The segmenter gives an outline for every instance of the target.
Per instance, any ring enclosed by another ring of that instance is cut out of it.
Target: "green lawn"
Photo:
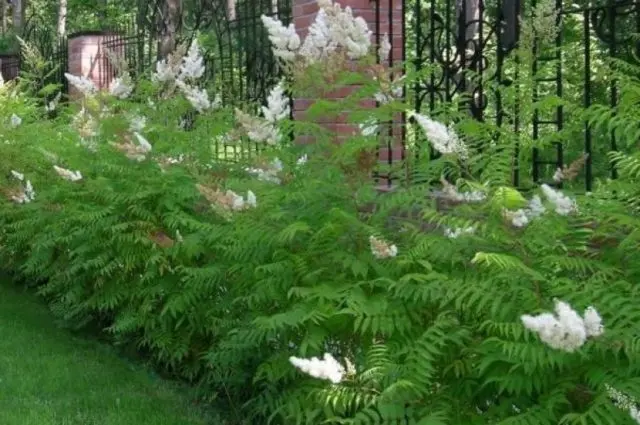
[[[217,424],[219,421],[205,421],[203,413],[192,407],[184,395],[185,391],[179,394],[177,387],[162,381],[139,367],[135,367],[115,354],[109,347],[77,337],[55,326],[47,309],[35,298],[8,285],[0,284],[0,425],[190,425]]]

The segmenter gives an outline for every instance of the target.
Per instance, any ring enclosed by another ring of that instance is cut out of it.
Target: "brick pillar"
[[[20,56],[16,54],[14,55],[8,54],[0,55],[0,72],[4,81],[12,80],[18,77],[20,66]]]
[[[100,90],[108,89],[111,82],[116,74],[116,70],[107,55],[107,51],[111,51],[114,55],[124,57],[124,43],[121,36],[113,33],[99,32],[86,32],[72,35],[68,40],[68,72],[73,75],[88,77]],[[77,98],[81,95],[70,84],[69,89],[69,94],[70,98]]]
[[[353,10],[354,16],[359,16],[365,19],[373,33],[372,40],[376,52],[378,39],[382,40],[384,33],[388,34],[392,47],[388,63],[383,65],[390,66],[399,66],[404,59],[403,20],[403,13],[402,0],[338,0],[337,2],[344,8],[348,6]],[[301,38],[305,37],[318,12],[317,0],[293,0],[293,22]],[[403,136],[402,124],[403,118],[399,116],[394,118],[394,122],[400,124],[392,126],[392,141],[391,146],[387,143],[381,144],[379,152],[379,161],[386,163],[400,161],[403,157],[404,152],[402,140]],[[346,123],[346,116],[338,116],[321,122],[333,132],[347,136],[360,131],[357,125]],[[294,98],[293,116],[301,118],[308,107],[313,103],[313,99]],[[348,96],[358,87],[344,87],[327,95],[326,99],[337,100]],[[373,108],[377,105],[374,99],[363,101],[362,106],[366,108]],[[304,139],[299,142],[307,143],[312,140]]]

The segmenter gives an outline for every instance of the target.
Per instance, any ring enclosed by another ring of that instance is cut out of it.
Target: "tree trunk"
[[[6,33],[7,29],[8,9],[8,4],[5,0],[0,0],[0,10],[1,18],[0,29],[2,33]]]
[[[57,25],[57,30],[59,38],[63,38],[66,34],[67,8],[67,0],[59,0],[58,20]]]
[[[160,26],[159,31],[158,54],[160,58],[166,58],[176,47],[176,43],[177,35],[180,29],[182,21],[182,0],[165,0],[162,5],[162,9],[159,14],[159,22]]]
[[[236,0],[227,0],[227,7],[228,19],[233,22],[236,18]]]
[[[13,13],[12,20],[13,28],[14,32],[19,35],[22,35],[24,23],[23,19],[24,15],[25,4],[26,0],[12,0]]]
[[[475,39],[478,35],[480,12],[480,4],[479,0],[458,0],[457,5],[459,19],[460,31],[464,36],[464,42],[467,43],[470,41]]]

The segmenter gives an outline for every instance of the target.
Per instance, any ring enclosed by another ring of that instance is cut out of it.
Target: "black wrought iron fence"
[[[224,104],[249,108],[256,108],[265,101],[271,88],[276,85],[282,76],[271,50],[271,44],[260,17],[264,14],[277,17],[287,25],[291,20],[292,0],[240,0],[233,2],[216,0],[206,22],[201,22],[200,29],[204,37],[206,72],[205,78],[208,82],[211,90],[221,95]],[[249,157],[261,153],[261,145],[247,141],[232,144],[216,141],[216,153],[220,159],[232,160]]]
[[[444,103],[466,99],[467,112],[477,119],[511,129],[533,147],[517,152],[513,160],[513,180],[516,185],[526,187],[543,182],[551,182],[556,169],[586,153],[588,157],[580,180],[589,192],[597,178],[615,177],[615,171],[607,164],[606,151],[619,148],[612,134],[600,134],[595,137],[594,130],[584,122],[575,122],[578,117],[561,103],[587,107],[596,103],[615,105],[619,99],[617,83],[606,77],[608,58],[630,58],[637,47],[631,40],[631,35],[640,32],[640,4],[637,0],[555,1],[555,24],[558,31],[550,44],[544,46],[535,37],[531,49],[531,69],[525,69],[514,60],[515,48],[528,40],[520,40],[532,7],[542,2],[524,2],[516,0],[389,0],[391,4],[401,2],[405,14],[402,28],[408,65],[418,70],[436,64],[435,69],[407,90],[407,96],[418,112],[435,113]],[[519,93],[521,102],[538,102],[531,116],[514,113],[519,103],[507,102],[500,87],[506,87],[526,73],[532,75],[531,92]],[[555,104],[548,100],[555,96],[563,101]]]
[[[157,40],[147,27],[139,25],[135,22],[131,21],[129,23],[105,32],[101,46],[105,55],[111,54],[119,58],[124,59],[128,70],[134,79],[140,76],[151,69],[154,65],[157,59]],[[105,60],[100,62],[103,69],[99,74],[111,79],[116,75],[115,64],[110,60]],[[104,82],[103,86],[107,86],[111,80]]]

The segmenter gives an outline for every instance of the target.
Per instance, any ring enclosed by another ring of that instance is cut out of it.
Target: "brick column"
[[[116,70],[106,54],[108,50],[117,56],[124,56],[124,43],[120,36],[114,33],[96,32],[85,32],[72,35],[68,40],[68,72],[73,75],[87,77],[95,84],[98,89],[108,89],[110,84],[116,73]],[[78,98],[80,95],[75,88],[69,85],[69,94],[70,98]]]
[[[373,49],[377,51],[377,41],[382,40],[385,33],[389,35],[392,48],[387,66],[400,66],[404,58],[403,21],[403,13],[402,0],[338,0],[337,2],[344,8],[348,6],[353,10],[354,16],[359,16],[365,19],[373,33],[372,37]],[[318,12],[317,0],[293,0],[293,22],[301,38],[305,37]],[[392,126],[392,142],[390,147],[386,142],[380,146],[379,155],[379,161],[384,163],[400,161],[403,157],[403,143],[402,116],[394,117],[394,123],[400,124]],[[322,123],[329,129],[339,135],[349,135],[360,131],[357,125],[347,123],[345,114],[327,119],[322,119]],[[294,98],[293,114],[294,118],[302,118],[307,108],[313,103],[313,99]],[[336,100],[349,96],[358,87],[343,87],[326,96],[327,99]],[[374,99],[363,101],[362,106],[366,108],[373,108],[377,105]],[[299,141],[306,144],[312,140],[304,139]]]

